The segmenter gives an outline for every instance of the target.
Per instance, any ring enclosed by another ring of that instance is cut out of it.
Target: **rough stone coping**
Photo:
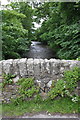
[[[29,76],[27,77],[33,76],[37,78],[39,78],[39,76],[42,77],[50,77],[59,76],[57,75],[63,76],[63,72],[66,70],[71,69],[76,66],[80,67],[80,61],[76,60],[67,60],[61,59],[63,60],[57,59],[52,59],[54,58],[48,59],[38,59],[28,58],[30,59],[24,58],[20,58],[22,59],[12,59],[4,60],[0,61],[0,75],[2,75],[4,73],[8,74],[9,73],[14,74],[20,77],[24,77]]]

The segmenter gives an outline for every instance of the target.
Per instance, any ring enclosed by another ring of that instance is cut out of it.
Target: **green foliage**
[[[34,96],[34,103],[41,103],[43,101],[42,97],[38,94]]]
[[[53,83],[52,87],[53,86],[49,93],[49,97],[52,99],[53,99],[59,96],[63,97],[67,96],[71,98],[73,102],[77,102],[79,98],[79,96],[75,94],[77,93],[74,92],[77,86],[78,81],[80,81],[80,68],[76,68],[78,67],[74,68],[73,70],[66,71],[64,74],[64,78],[60,80],[57,81],[55,85],[54,81]]]
[[[67,85],[66,83],[66,87],[69,91],[70,90],[71,93],[74,89],[75,88],[77,87],[77,82],[80,81],[80,68],[76,68],[78,67],[74,68],[73,70],[66,71],[64,74],[64,81],[66,81]]]
[[[31,31],[32,23],[32,11],[31,11],[32,9],[29,5],[24,2],[22,3],[23,4],[14,3],[10,3],[12,4],[8,6],[13,8],[10,11],[9,9],[5,10],[1,10],[0,12],[2,12],[2,20],[3,18],[2,25],[2,31],[3,31],[2,35],[3,33],[2,38],[2,43],[3,55],[3,59],[8,59],[12,58],[12,59],[16,58],[20,58],[23,57],[24,54],[28,52],[30,44],[31,44],[31,41],[29,36],[31,36],[30,29]],[[25,5],[23,6],[29,6],[27,7],[28,8],[24,7],[24,9],[21,8],[22,4]],[[27,14],[28,16],[28,17],[26,16]],[[30,13],[31,12],[31,15]]]
[[[16,75],[8,74],[3,74],[3,78],[4,80],[2,84],[2,85],[4,89],[5,85],[8,85],[13,83],[13,79],[15,76]]]
[[[19,95],[15,100],[11,100],[15,102],[13,103],[17,104],[15,105],[20,104],[20,102],[26,99],[30,98],[34,98],[34,96],[38,94],[39,90],[35,85],[34,83],[34,79],[32,78],[23,78],[19,79],[19,80],[17,84],[20,86],[18,91]],[[36,98],[35,97],[35,99],[36,99]]]
[[[79,48],[80,40],[80,23],[79,19],[80,9],[80,2],[75,3],[69,2],[64,2],[58,3],[49,2],[39,5],[39,6],[36,11],[37,18],[36,22],[37,21],[42,18],[44,20],[41,27],[37,30],[36,34],[36,38],[40,41],[44,43],[46,43],[55,51],[58,58],[63,59],[75,59],[79,57],[80,55],[80,46]],[[46,10],[45,12],[43,11]]]
[[[25,18],[25,15],[21,13],[18,13],[17,11],[14,11],[14,10],[4,10],[2,14],[6,17],[3,19],[3,21],[6,21],[9,18],[9,19],[12,19],[12,17],[15,17],[15,18],[17,17],[17,18]],[[15,16],[17,16],[15,17]],[[12,20],[14,22],[14,21]]]
[[[76,60],[80,61],[80,57],[79,56]]]
[[[6,117],[8,116],[12,118],[12,117],[16,117],[23,116],[27,113],[32,113],[29,115],[33,114],[34,116],[34,112],[36,114],[40,112],[42,113],[43,111],[46,112],[53,114],[55,114],[59,113],[63,115],[64,114],[70,114],[79,113],[78,108],[79,108],[79,104],[78,103],[74,103],[68,98],[60,98],[62,99],[54,100],[47,100],[41,101],[38,103],[37,104],[34,100],[28,101],[23,101],[19,104],[18,105],[17,107],[16,104],[12,103],[8,104],[4,104],[2,105],[3,111],[3,116]]]
[[[56,31],[54,37],[55,40],[56,38],[56,43],[55,41],[56,45],[60,46],[60,48],[58,52],[57,53],[59,57],[63,59],[63,58],[68,59],[74,59],[72,58],[76,59],[77,57],[78,55],[79,57],[80,51],[79,44],[80,40],[79,37],[80,39],[79,30],[80,32],[79,23],[75,23],[77,24],[73,24],[68,26],[63,26],[61,27],[57,30]]]
[[[33,37],[32,32],[33,22],[32,24],[33,21],[32,16],[34,15],[34,11],[31,6],[27,3],[23,2],[20,2],[19,4],[20,8],[20,12],[26,16],[22,21],[22,24],[25,30],[26,28],[28,31],[28,39],[31,39]]]
[[[27,30],[23,29],[23,27],[20,21],[21,18],[22,20],[22,14],[19,13],[15,11],[8,10],[4,10],[3,12],[2,10],[3,23],[2,25],[3,35],[2,39],[3,43],[3,47],[2,45],[3,49],[3,57],[4,59],[15,58],[20,58],[21,56],[18,50],[17,49],[22,49],[21,50],[25,51],[25,50],[24,46],[25,45],[26,47],[27,49],[26,40],[25,42],[24,40],[24,45],[23,46],[22,42],[23,44],[23,41],[21,40],[26,39],[24,38],[28,36],[26,36],[27,34]],[[20,48],[20,46],[22,44],[22,46],[22,48]],[[23,15],[24,17],[26,16],[24,15]]]

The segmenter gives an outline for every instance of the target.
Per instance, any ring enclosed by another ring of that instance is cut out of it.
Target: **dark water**
[[[44,45],[40,42],[34,41],[32,41],[32,44],[31,44],[29,52],[28,51],[27,55],[24,55],[28,58],[39,58],[37,59],[41,58],[44,59],[45,58],[50,59],[51,58],[55,58],[55,54],[53,52],[48,46]]]

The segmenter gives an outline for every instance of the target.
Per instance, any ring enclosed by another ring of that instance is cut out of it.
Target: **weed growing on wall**
[[[70,70],[64,72],[64,78],[61,79],[57,81],[53,81],[52,84],[50,91],[49,90],[47,94],[46,92],[47,97],[46,99],[52,100],[58,98],[58,99],[62,97],[68,97],[74,102],[78,102],[79,98],[77,88],[78,81],[80,81],[80,68],[76,67],[74,69]],[[39,102],[43,101],[42,96],[41,98],[40,89],[38,85],[37,87],[34,81],[34,78],[23,78],[19,79],[17,83],[14,84],[18,85],[18,91],[17,91],[18,93],[16,97],[16,99],[11,99],[12,102],[16,104],[14,105],[17,105],[21,103],[22,101],[26,101],[34,99],[35,103],[41,103]],[[3,87],[5,87],[5,85],[8,85],[13,83],[13,79],[15,76],[16,75],[12,75],[8,74],[9,75],[4,75],[4,79],[5,79],[3,82]]]
[[[20,102],[25,100],[29,100],[33,98],[34,98],[34,96],[35,96],[38,94],[39,90],[39,89],[36,85],[35,87],[34,80],[33,78],[22,78],[20,79],[19,79],[18,83],[16,84],[20,86],[18,90],[19,96],[14,100],[13,100],[15,104],[19,104]],[[36,99],[37,98],[35,98],[35,99]]]
[[[64,78],[60,80],[57,81],[55,85],[54,81],[53,83],[52,87],[53,86],[48,94],[51,99],[53,99],[59,96],[62,97],[66,97],[66,96],[70,97],[73,102],[77,102],[79,99],[78,93],[75,93],[75,89],[77,88],[78,81],[80,81],[80,68],[76,67],[72,70],[65,71],[64,76]]]
[[[3,80],[4,78],[3,83],[3,87],[4,89],[5,85],[8,85],[13,83],[13,78],[15,78],[15,75],[9,74],[3,74]]]

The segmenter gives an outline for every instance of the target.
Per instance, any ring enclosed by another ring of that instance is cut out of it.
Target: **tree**
[[[22,57],[24,53],[28,51],[29,49],[30,44],[29,35],[29,29],[25,29],[23,25],[23,22],[22,22],[26,17],[26,15],[22,14],[24,13],[21,13],[19,9],[17,9],[19,4],[17,4],[15,8],[15,5],[13,9],[8,10],[10,9],[6,10],[2,10],[2,15],[3,21],[2,25],[3,35],[2,40],[3,44],[2,48],[3,46],[3,59],[18,58]],[[28,14],[28,11],[27,12]]]
[[[32,8],[31,4],[27,2],[18,2],[20,3],[16,2],[15,3],[11,3],[10,5],[12,8],[13,9],[20,13],[24,14],[25,16],[25,18],[21,20],[22,24],[24,29],[28,30],[28,38],[30,39],[32,37],[32,33],[33,21],[34,10]]]
[[[61,2],[56,3],[52,2],[45,2],[45,3],[40,5],[37,9],[35,14],[38,16],[37,20],[35,21],[41,20],[39,19],[44,19],[44,23],[43,21],[41,28],[39,28],[38,32],[35,32],[39,35],[36,35],[41,42],[46,43],[55,51],[57,56],[62,59],[74,59],[80,56],[80,49],[79,45],[80,41],[80,21],[79,23],[80,16],[80,2],[63,2],[59,3]]]

